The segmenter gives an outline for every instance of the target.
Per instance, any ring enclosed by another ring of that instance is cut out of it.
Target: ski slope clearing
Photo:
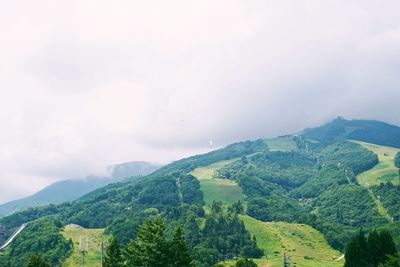
[[[394,165],[394,158],[396,154],[400,149],[391,147],[383,146],[362,142],[356,141],[352,141],[357,143],[370,150],[377,155],[380,163],[370,170],[366,171],[362,173],[357,177],[360,184],[366,187],[373,185],[378,185],[382,182],[390,182],[394,184],[399,184],[400,182],[398,169]]]
[[[62,266],[65,267],[81,266],[82,262],[82,253],[80,253],[80,248],[87,249],[88,252],[85,256],[85,266],[101,267],[101,242],[106,242],[107,238],[104,234],[104,229],[88,229],[81,227],[77,225],[68,225],[63,229],[62,234],[67,240],[72,239],[74,247],[72,255],[64,262]]]
[[[287,252],[291,259],[292,265],[298,266],[321,267],[319,266],[334,267],[343,266],[344,262],[341,252],[335,250],[329,246],[322,234],[310,226],[302,224],[294,224],[283,222],[262,222],[246,215],[239,216],[244,222],[251,234],[256,236],[259,247],[265,251],[267,257],[256,261],[261,266],[283,266],[284,253]]]
[[[243,202],[244,198],[241,188],[234,181],[226,179],[222,179],[215,177],[215,171],[223,167],[228,164],[232,163],[235,160],[229,160],[227,161],[222,161],[203,167],[197,168],[190,173],[198,179],[200,183],[201,189],[204,195],[204,200],[207,205],[212,204],[213,201],[221,201],[226,204],[231,204],[239,200]]]
[[[298,149],[295,141],[294,141],[292,136],[285,136],[283,137],[279,137],[270,139],[266,139],[264,140],[267,145],[268,145],[268,149],[272,151],[282,151],[286,152],[290,151],[294,151]]]

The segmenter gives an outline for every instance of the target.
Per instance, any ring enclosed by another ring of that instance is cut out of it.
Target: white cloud
[[[398,70],[400,65],[400,18],[397,13],[400,7],[399,1],[286,1],[46,1],[20,1],[3,2],[0,9],[0,32],[2,39],[0,46],[0,121],[2,128],[0,135],[0,202],[33,192],[54,180],[80,176],[101,171],[105,165],[132,160],[167,161],[207,150],[210,138],[217,145],[224,145],[234,141],[283,134],[321,123],[337,115],[360,118],[372,118],[400,124],[400,110],[395,108],[400,95]]]

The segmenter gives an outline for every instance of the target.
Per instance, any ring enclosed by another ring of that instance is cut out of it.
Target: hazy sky
[[[15,1],[2,1],[0,8],[0,125],[0,202],[29,194],[56,180],[83,176],[89,173],[99,173],[105,165],[134,160],[165,162],[208,150],[209,139],[219,146],[236,141],[289,133],[322,123],[339,115],[349,118],[370,118],[400,124],[400,1],[337,0],[293,1],[204,0],[200,1],[122,1],[79,0],[57,1]]]

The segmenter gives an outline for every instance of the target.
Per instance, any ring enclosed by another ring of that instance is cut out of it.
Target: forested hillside
[[[96,190],[73,202],[30,209],[0,219],[0,224],[10,233],[23,223],[30,222],[28,226],[4,252],[0,259],[0,266],[20,266],[33,254],[38,254],[56,266],[72,253],[73,245],[60,234],[63,226],[72,223],[88,228],[104,228],[107,235],[117,237],[122,247],[138,239],[137,228],[147,221],[159,216],[165,223],[165,237],[167,241],[180,224],[192,258],[201,266],[210,266],[225,258],[243,257],[258,258],[265,254],[242,222],[240,214],[245,214],[260,221],[305,224],[321,232],[333,248],[343,251],[352,237],[359,229],[388,228],[394,236],[396,243],[400,241],[396,236],[398,221],[398,187],[388,184],[368,188],[358,183],[357,176],[377,165],[380,161],[376,154],[359,144],[347,141],[315,142],[301,136],[285,136],[283,140],[266,141],[261,139],[233,144],[218,150],[174,162],[141,179],[112,184]],[[228,201],[217,202],[226,192],[213,187],[213,179],[223,185],[233,184],[238,195]],[[381,213],[378,204],[383,205],[393,218],[394,223]],[[204,194],[216,194],[205,201]],[[379,204],[375,195],[382,195]],[[39,238],[32,236],[32,231],[37,232]],[[268,147],[268,143],[274,145],[275,150]]]
[[[343,140],[356,140],[381,145],[400,148],[400,127],[383,122],[370,120],[347,120],[338,116],[338,118],[329,123],[317,128],[306,129],[302,134],[303,137],[319,141],[325,143],[331,143]]]
[[[100,188],[108,184],[113,183],[130,178],[136,178],[147,175],[160,168],[160,165],[152,163],[139,161],[134,161],[108,167],[110,175],[105,177],[91,176],[79,179],[70,179],[54,183],[48,186],[31,196],[6,203],[0,205],[0,217],[24,210],[28,208],[53,204],[59,204],[68,201],[74,200],[98,188]]]

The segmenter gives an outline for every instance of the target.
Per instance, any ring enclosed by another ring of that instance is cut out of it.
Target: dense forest
[[[346,247],[345,256],[346,261],[344,267],[365,267],[367,266],[376,267],[384,265],[392,267],[396,265],[390,265],[392,261],[396,259],[397,250],[392,237],[389,232],[384,230],[380,231],[374,230],[370,231],[367,238],[365,233],[361,230],[355,234]]]
[[[400,148],[400,127],[383,122],[370,120],[347,120],[339,116],[337,119],[320,127],[305,130],[302,134],[303,137],[319,141],[327,144],[345,140],[357,140],[375,144]]]
[[[29,223],[27,227],[4,252],[0,259],[0,266],[22,266],[30,260],[47,262],[53,266],[57,266],[72,253],[73,244],[59,233],[65,225],[72,223],[88,228],[105,228],[106,235],[113,236],[113,246],[122,251],[131,251],[131,255],[145,249],[138,245],[145,236],[140,229],[151,226],[149,222],[157,223],[162,243],[169,248],[174,248],[172,242],[178,240],[179,246],[187,246],[186,260],[190,259],[199,266],[212,266],[223,259],[242,258],[237,264],[254,264],[246,258],[259,258],[265,254],[257,245],[257,239],[250,234],[237,214],[246,214],[262,221],[278,221],[307,224],[322,232],[331,246],[343,252],[361,227],[367,230],[375,228],[389,232],[396,243],[400,245],[399,214],[399,187],[388,183],[366,188],[358,184],[357,175],[378,165],[378,156],[360,145],[349,141],[325,139],[318,142],[309,139],[316,133],[308,130],[309,135],[288,137],[295,145],[295,149],[284,151],[270,150],[264,140],[249,141],[233,144],[218,150],[174,162],[143,178],[111,184],[87,194],[76,201],[30,209],[0,219],[0,243],[4,242],[8,235],[23,223]],[[214,178],[233,180],[242,188],[246,203],[234,203],[231,207],[216,201],[209,206],[205,204],[199,181],[189,173],[194,169],[230,159],[235,159],[215,172]],[[375,202],[374,195],[379,197],[382,204],[393,219],[393,223],[379,212]],[[338,136],[335,128],[324,132],[325,136]],[[386,260],[397,260],[394,255]],[[125,254],[120,257],[128,262]],[[166,266],[175,264],[166,261]],[[129,259],[132,263],[138,259]]]

